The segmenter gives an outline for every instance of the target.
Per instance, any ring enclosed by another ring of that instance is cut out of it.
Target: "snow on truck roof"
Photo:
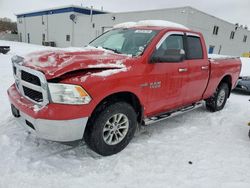
[[[173,22],[162,20],[141,20],[143,21],[133,22],[126,22],[115,25],[114,28],[128,28],[142,26],[151,26],[166,27],[170,27],[184,29],[188,30],[190,29],[185,26],[184,25]]]

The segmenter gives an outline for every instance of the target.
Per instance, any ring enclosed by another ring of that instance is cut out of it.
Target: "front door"
[[[151,95],[149,98],[149,103],[147,111],[149,112],[149,115],[155,115],[181,106],[186,92],[183,87],[188,80],[188,62],[184,60],[180,62],[155,62],[148,65],[148,70],[150,75],[152,79],[151,79],[150,83],[148,83],[151,90]],[[160,54],[164,54],[168,49],[184,49],[183,44],[184,37],[184,33],[180,32],[175,33],[171,32],[165,34],[156,47],[154,53]]]

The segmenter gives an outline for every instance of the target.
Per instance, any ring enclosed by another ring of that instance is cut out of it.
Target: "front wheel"
[[[100,107],[101,110],[97,110],[97,112],[93,116],[88,124],[87,129],[84,135],[85,141],[90,148],[99,154],[105,156],[116,154],[125,148],[133,137],[137,126],[137,121],[136,114],[132,106],[125,102],[117,102],[112,104],[111,104],[106,107]]]
[[[213,95],[213,96],[206,100],[206,107],[209,111],[213,112],[218,111],[223,109],[226,103],[227,99],[229,95],[229,89],[228,84],[224,83],[220,84],[216,90],[216,91]]]

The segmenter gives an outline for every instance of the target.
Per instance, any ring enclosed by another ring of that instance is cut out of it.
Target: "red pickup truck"
[[[208,110],[213,112],[223,109],[231,90],[235,87],[241,68],[241,62],[238,58],[224,59],[209,59],[202,34],[177,25],[166,24],[161,26],[140,23],[142,24],[122,25],[107,32],[95,39],[84,49],[76,52],[58,51],[48,51],[33,53],[24,58],[17,56],[12,58],[15,83],[7,90],[13,114],[19,122],[31,131],[35,132],[38,136],[45,139],[63,142],[67,142],[84,139],[91,149],[104,156],[115,154],[125,148],[133,137],[138,125],[143,125],[166,118],[174,114],[186,111],[194,108],[204,100]]]

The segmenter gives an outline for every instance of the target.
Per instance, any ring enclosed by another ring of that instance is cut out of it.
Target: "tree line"
[[[17,24],[16,22],[12,22],[0,20],[0,32],[4,32],[9,31],[12,33],[17,33]]]

